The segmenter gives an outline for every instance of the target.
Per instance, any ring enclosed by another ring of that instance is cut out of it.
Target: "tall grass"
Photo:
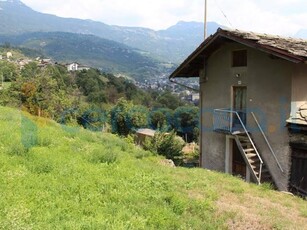
[[[111,134],[105,133],[92,133],[82,129],[63,127],[50,121],[25,115],[16,110],[0,107],[0,207],[0,229],[222,229],[227,228],[227,221],[238,214],[227,210],[223,211],[218,209],[217,202],[223,192],[241,196],[246,192],[256,188],[229,176],[198,169],[168,168],[159,163],[162,159],[131,144]],[[306,215],[304,206],[300,206],[302,211],[302,216]],[[271,192],[258,189],[259,192]]]

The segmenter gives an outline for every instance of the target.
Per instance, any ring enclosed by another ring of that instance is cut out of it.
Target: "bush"
[[[151,140],[147,139],[144,143],[144,147],[145,149],[164,156],[168,159],[176,160],[177,161],[183,154],[182,149],[184,145],[184,141],[180,137],[176,136],[176,134],[173,130],[172,132],[168,134],[164,133],[158,133],[158,131],[155,135]]]

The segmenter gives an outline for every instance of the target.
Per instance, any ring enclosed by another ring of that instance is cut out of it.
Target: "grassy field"
[[[93,133],[77,128],[65,127],[48,120],[32,117],[17,110],[0,107],[0,229],[248,229],[307,229],[307,202],[299,198],[273,191],[264,186],[260,186],[244,183],[239,179],[227,175],[201,169],[171,168],[164,164],[162,158],[140,149],[122,139],[107,133]]]

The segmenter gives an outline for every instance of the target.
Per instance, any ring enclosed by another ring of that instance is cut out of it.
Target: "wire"
[[[218,8],[222,14],[223,15],[230,26],[232,29],[233,27],[233,25],[232,24],[225,13],[224,12],[217,2],[217,0],[215,0],[215,3]]]

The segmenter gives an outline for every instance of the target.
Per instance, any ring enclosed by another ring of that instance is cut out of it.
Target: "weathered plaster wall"
[[[295,66],[293,75],[292,80],[292,97],[290,121],[296,123],[300,124],[307,125],[307,65],[305,64],[300,64]]]
[[[203,116],[202,117],[202,166],[213,170],[224,171],[225,165],[225,151],[226,135],[217,133],[213,131],[213,110],[220,108],[230,108],[232,99],[231,94],[232,86],[247,86],[247,99],[248,119],[247,124],[251,130],[257,146],[266,162],[271,165],[271,169],[274,177],[278,184],[279,189],[283,190],[287,189],[290,154],[288,138],[288,132],[285,126],[290,113],[291,97],[291,78],[293,71],[293,63],[278,59],[273,59],[267,54],[241,45],[236,43],[229,43],[224,45],[207,59],[207,82],[200,78],[202,99],[201,103]],[[285,172],[281,172],[271,154],[250,114],[251,111],[254,111],[266,134]],[[232,50],[247,49],[248,60],[247,67],[235,68],[231,67],[231,56]],[[235,77],[237,73],[241,74],[239,78]]]

